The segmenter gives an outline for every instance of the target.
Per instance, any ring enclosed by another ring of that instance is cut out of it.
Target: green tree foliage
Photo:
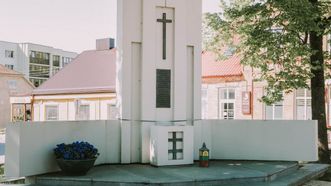
[[[323,37],[330,33],[331,19],[331,0],[239,0],[233,0],[220,3],[223,11],[222,13],[210,13],[205,15],[205,23],[212,33],[213,38],[206,40],[205,48],[213,51],[218,54],[222,58],[221,51],[224,46],[232,45],[236,47],[236,52],[242,56],[242,64],[250,66],[257,70],[259,75],[256,79],[267,82],[265,95],[262,99],[267,105],[282,100],[283,92],[288,93],[299,88],[311,88],[312,92],[312,99],[313,119],[319,120],[320,154],[320,161],[325,162],[329,162],[329,154],[327,151],[327,142],[325,110],[324,105],[324,69],[326,65],[325,58],[329,56],[327,52],[323,52]],[[240,42],[237,45],[232,38],[239,38]]]

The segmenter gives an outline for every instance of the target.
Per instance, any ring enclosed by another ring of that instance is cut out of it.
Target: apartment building
[[[62,68],[73,60],[77,55],[77,53],[54,48],[53,47],[30,43],[15,43],[3,41],[0,41],[0,63],[9,69],[14,70],[21,73],[36,87],[37,87],[60,70]]]

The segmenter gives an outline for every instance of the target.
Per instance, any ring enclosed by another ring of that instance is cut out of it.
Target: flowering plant
[[[74,142],[71,144],[67,144],[61,143],[63,144],[58,144],[56,148],[54,149],[54,153],[57,159],[72,160],[77,160],[96,159],[99,154],[97,149],[92,145],[87,142],[80,142],[76,141],[78,142]]]

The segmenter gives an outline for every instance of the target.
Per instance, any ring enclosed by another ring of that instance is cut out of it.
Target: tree
[[[234,45],[233,38],[237,36],[240,38],[240,44],[236,45],[237,51],[242,57],[242,63],[258,70],[259,74],[258,80],[267,82],[266,90],[266,94],[262,97],[262,101],[269,104],[282,100],[283,92],[288,93],[299,88],[310,88],[312,93],[312,118],[318,121],[319,147],[319,161],[323,163],[330,163],[330,155],[328,149],[327,130],[325,108],[325,74],[324,70],[326,65],[325,60],[329,55],[323,51],[323,40],[324,36],[330,33],[331,21],[331,0],[234,0],[230,2],[221,2],[222,13],[206,14],[206,24],[212,31],[213,38],[208,40],[207,48],[217,53],[222,57],[220,52],[225,45]]]

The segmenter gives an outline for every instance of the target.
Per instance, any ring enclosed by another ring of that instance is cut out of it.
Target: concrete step
[[[329,165],[321,164],[305,164],[300,167],[300,168],[293,172],[289,174],[285,174],[271,181],[262,183],[256,183],[251,185],[258,186],[299,186],[312,180],[318,179],[318,178],[322,176],[328,171],[329,167]]]
[[[93,186],[97,185],[102,186],[102,185],[141,186],[145,185],[162,186],[174,185],[179,186],[194,185],[192,186],[209,185],[216,185],[239,186],[244,185],[255,186],[285,186],[300,185],[323,175],[328,169],[329,165],[317,164],[307,164],[299,165],[294,162],[266,162],[244,161],[214,161],[209,168],[199,168],[197,164],[189,166],[183,166],[161,167],[156,168],[146,165],[109,165],[96,167],[89,172],[88,175],[80,177],[71,177],[65,176],[60,173],[50,174],[36,177],[37,186],[80,185]]]

